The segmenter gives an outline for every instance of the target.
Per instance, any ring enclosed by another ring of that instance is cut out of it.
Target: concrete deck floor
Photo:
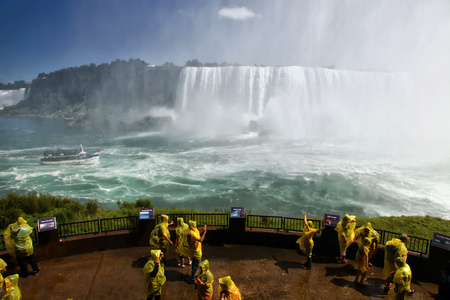
[[[390,299],[383,291],[383,282],[382,268],[372,266],[368,274],[367,287],[356,287],[353,283],[355,276],[352,260],[349,264],[341,264],[327,256],[313,256],[313,268],[309,271],[301,269],[306,257],[295,250],[239,245],[225,245],[221,246],[203,245],[203,258],[209,260],[211,270],[215,278],[213,299],[217,299],[218,279],[229,274],[240,290],[245,300],[258,299]],[[19,285],[25,300],[44,299],[141,299],[144,291],[144,282],[142,268],[149,258],[150,247],[134,247],[96,252],[38,262],[41,272],[36,276],[20,279]],[[162,290],[162,299],[196,299],[196,292],[193,285],[188,284],[185,280],[190,272],[190,267],[181,268],[177,266],[176,254],[171,246],[166,267],[167,280]],[[433,283],[418,282],[413,279],[412,287],[417,292],[408,299],[434,299],[439,287]],[[8,270],[8,276],[15,270]]]

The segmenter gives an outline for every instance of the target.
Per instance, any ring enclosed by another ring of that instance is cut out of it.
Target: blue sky
[[[315,67],[333,65],[337,68],[346,69],[404,70],[421,68],[425,66],[448,66],[450,49],[450,0],[375,1],[370,0],[308,0],[296,1],[278,0],[194,1],[178,0],[0,0],[0,82],[4,83],[16,80],[32,80],[41,72],[48,73],[59,69],[93,63],[97,64],[108,63],[116,59],[140,58],[149,63],[160,65],[166,62],[184,65],[187,60],[195,58],[202,62],[235,62],[246,65],[298,65]]]

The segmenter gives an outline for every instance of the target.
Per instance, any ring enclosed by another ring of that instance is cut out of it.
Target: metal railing
[[[273,216],[251,215],[247,215],[246,223],[246,227],[251,228],[249,229],[255,228],[270,229],[283,230],[284,226],[284,219],[283,217]]]
[[[417,252],[421,254],[428,254],[429,250],[430,242],[430,240],[418,237],[413,236],[409,236],[408,240],[405,244],[408,251],[412,251]],[[376,230],[380,235],[380,241],[379,241],[381,245],[386,245],[386,243],[394,238],[400,238],[401,234],[389,231],[383,230]]]
[[[284,220],[284,230],[289,231],[303,231],[303,230],[305,226],[304,221],[303,219],[295,218],[291,218],[285,217]],[[321,227],[322,225],[322,221],[320,220],[307,220],[313,222],[313,227],[317,229]]]
[[[224,228],[229,226],[229,215],[226,213],[201,213],[197,214],[166,214],[169,218],[169,223],[173,222],[176,227],[177,222],[177,218],[183,218],[184,223],[188,224],[189,220],[192,220],[196,222],[197,226],[201,226],[205,225],[210,226],[221,226]],[[161,214],[157,214],[157,223],[161,222]]]
[[[127,217],[121,217],[104,219],[100,219],[100,232],[107,232],[123,230],[130,230],[134,231],[138,230],[139,225],[138,218],[137,216],[129,216]]]
[[[89,221],[84,221],[71,223],[59,224],[58,227],[59,237],[62,238],[66,238],[68,237],[88,234],[95,234],[100,233],[100,224],[99,220],[91,220]]]

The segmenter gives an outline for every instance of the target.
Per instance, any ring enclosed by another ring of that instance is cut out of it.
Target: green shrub
[[[97,202],[93,200],[89,200],[85,205],[86,209],[90,215],[94,215],[98,212],[99,206]]]

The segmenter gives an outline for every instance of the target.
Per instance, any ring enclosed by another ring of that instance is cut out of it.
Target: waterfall
[[[28,89],[24,88],[19,88],[21,89],[13,90],[0,90],[0,110],[7,106],[15,105],[16,104],[22,100],[26,99],[28,95]]]
[[[176,110],[179,116],[177,121],[183,129],[211,134],[232,133],[246,127],[251,120],[256,120],[260,127],[280,135],[307,138],[321,138],[325,137],[344,138],[363,138],[368,136],[375,137],[395,132],[400,135],[404,129],[404,122],[410,117],[404,112],[414,93],[413,75],[406,73],[394,73],[349,71],[324,68],[309,68],[296,66],[272,67],[229,66],[225,67],[186,67],[181,73],[177,89]]]

